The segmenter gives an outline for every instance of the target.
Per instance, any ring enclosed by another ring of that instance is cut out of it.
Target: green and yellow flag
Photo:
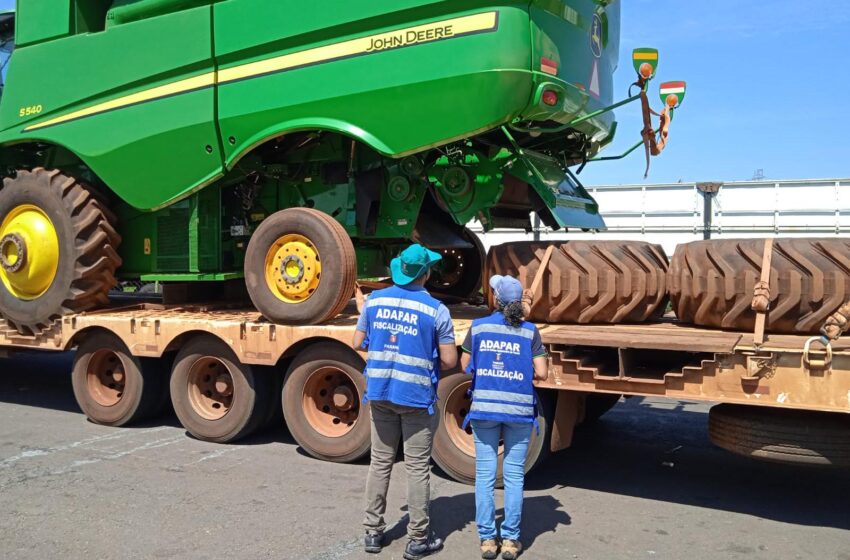
[[[652,79],[655,75],[657,69],[659,56],[657,49],[651,48],[640,48],[634,49],[632,57],[635,70],[644,80]]]

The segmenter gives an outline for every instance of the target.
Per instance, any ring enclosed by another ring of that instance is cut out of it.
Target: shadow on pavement
[[[620,403],[596,423],[577,430],[572,447],[555,455],[526,478],[526,489],[530,492],[569,487],[746,514],[771,520],[802,525],[850,529],[850,472],[842,470],[763,463],[736,456],[713,446],[707,438],[707,406],[666,401],[632,398]],[[50,354],[24,352],[0,360],[0,402],[70,412],[82,415],[74,399],[70,377],[73,354]],[[474,520],[474,495],[471,491],[455,497],[439,497],[434,502],[434,525],[441,537],[457,531]],[[549,530],[550,518],[559,519],[558,524],[569,522],[569,516],[559,510],[560,504],[545,502],[549,496],[526,496],[524,527],[530,539]],[[259,445],[277,442],[296,445],[281,421],[238,443]],[[180,427],[172,411],[136,426],[141,428],[166,425]],[[404,537],[406,522],[397,524],[390,530]],[[446,477],[435,467],[435,476]],[[368,457],[356,464],[368,464]]]
[[[544,490],[556,487],[571,487],[732,512],[793,524],[850,529],[850,476],[847,470],[765,463],[740,457],[713,446],[708,438],[707,406],[633,398],[619,404],[595,424],[577,431],[572,447],[551,457],[542,467],[527,477],[526,489]]]
[[[13,357],[0,359],[0,402],[69,412],[82,413],[75,401],[71,384],[71,371],[74,353],[70,352],[58,354],[34,352],[21,352],[13,355]]]
[[[430,506],[431,526],[437,536],[445,540],[452,535],[469,528],[477,541],[477,533],[475,527],[475,500],[474,491],[450,496],[441,496],[433,499]],[[526,496],[524,501],[521,539],[525,548],[529,549],[538,537],[547,533],[555,532],[558,527],[571,524],[571,517],[567,512],[562,510],[562,503],[552,496]],[[385,546],[396,540],[407,540],[407,532],[408,516],[406,512],[395,524],[389,526],[385,533]],[[496,511],[498,527],[501,523],[504,513],[502,509]],[[497,495],[497,504],[502,500]],[[497,489],[497,494],[502,492]]]
[[[52,353],[21,351],[8,358],[0,358],[0,402],[18,405],[35,407],[79,414],[80,420],[85,421],[75,399],[71,382],[71,374],[74,352]],[[269,426],[261,429],[249,437],[238,441],[238,445],[260,445],[278,442],[286,444],[296,444],[283,422],[282,416],[278,415]],[[169,401],[161,415],[120,428],[127,429],[147,428],[163,426],[181,428],[181,424],[172,409]],[[186,437],[192,437],[187,431]]]

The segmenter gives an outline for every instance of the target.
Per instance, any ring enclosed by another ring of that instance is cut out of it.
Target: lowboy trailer
[[[350,347],[357,316],[353,303],[337,318],[322,325],[291,326],[269,323],[255,310],[224,305],[134,303],[65,317],[39,336],[25,336],[10,328],[0,331],[0,351],[6,354],[29,350],[56,352],[76,350],[72,374],[74,393],[82,411],[94,422],[118,427],[160,413],[169,398],[181,423],[195,438],[224,443],[245,437],[282,414],[290,432],[307,453],[324,460],[347,462],[360,458],[369,451],[369,406],[361,404],[366,382],[362,375],[365,354]],[[649,396],[717,402],[710,415],[710,432],[713,442],[736,453],[774,460],[847,465],[850,461],[850,342],[838,340],[825,347],[804,335],[770,335],[759,345],[753,332],[718,331],[687,325],[666,317],[658,322],[635,325],[538,325],[550,355],[550,378],[537,384],[540,407],[540,431],[531,444],[527,464],[530,470],[550,453],[570,446],[575,426],[598,419],[623,396]],[[456,370],[442,373],[438,390],[440,423],[434,446],[434,460],[450,476],[466,483],[474,479],[474,458],[471,434],[461,426],[468,407],[469,376]],[[458,344],[462,341],[473,319],[486,313],[486,308],[454,303],[450,305]]]

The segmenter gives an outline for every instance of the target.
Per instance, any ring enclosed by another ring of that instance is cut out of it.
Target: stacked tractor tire
[[[664,312],[667,299],[666,280],[668,261],[661,246],[641,242],[619,241],[570,241],[557,244],[542,278],[542,285],[528,319],[535,322],[556,323],[633,323],[649,321],[660,318]],[[515,275],[526,288],[533,283],[550,244],[542,242],[522,242],[502,245],[491,249],[486,262],[488,274]]]
[[[679,245],[669,262],[660,246],[638,241],[569,241],[557,243],[549,261],[529,319],[538,322],[575,324],[602,323],[641,323],[659,319],[666,312],[668,297],[678,321],[703,327],[745,331],[754,330],[756,313],[751,306],[756,285],[760,278],[765,249],[765,239],[707,240]],[[816,334],[827,318],[850,298],[850,240],[835,238],[780,238],[773,241],[771,267],[768,279],[770,303],[766,326],[767,333]],[[550,244],[541,242],[521,242],[492,247],[486,262],[487,274],[509,274],[517,276],[525,286],[531,285]]]
[[[765,239],[698,241],[677,246],[670,262],[659,246],[643,242],[623,241],[569,241],[555,244],[530,313],[530,320],[551,323],[635,323],[659,320],[670,305],[679,322],[702,327],[754,332],[757,314],[753,307],[758,286],[761,310],[767,297],[765,332],[777,334],[816,335],[829,317],[850,299],[850,240],[838,238],[777,238],[769,246]],[[767,460],[815,464],[850,465],[847,442],[848,419],[836,414],[792,411],[744,405],[721,404],[712,408],[709,417],[709,435],[715,445],[741,455]],[[526,287],[533,285],[550,243],[512,243],[492,248],[486,262],[487,273],[516,275]],[[593,402],[601,395],[588,395],[587,411],[606,403],[597,417],[615,403]],[[770,270],[765,278],[761,272],[765,262],[770,262]]]
[[[760,278],[765,247],[765,239],[703,241],[680,245],[673,256],[668,275],[669,291],[675,314],[682,321],[706,327],[751,331],[754,327],[756,314],[751,308],[755,284]],[[850,240],[837,238],[779,238],[773,242],[769,284],[770,302],[766,328],[768,333],[816,334],[827,318],[850,298]]]

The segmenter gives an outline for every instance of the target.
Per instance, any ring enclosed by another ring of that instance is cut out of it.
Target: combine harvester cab
[[[428,288],[458,298],[477,297],[485,254],[466,224],[475,219],[485,226],[529,229],[532,210],[551,228],[603,228],[596,204],[568,167],[591,161],[616,132],[612,80],[619,49],[619,4],[587,0],[484,3],[412,0],[390,5],[339,1],[306,6],[256,0],[205,1],[201,0],[20,0],[16,25],[16,45],[0,107],[0,144],[6,179],[0,194],[0,250],[0,312],[10,326],[25,334],[41,334],[63,315],[104,306],[111,287],[161,281],[175,297],[220,298],[222,293],[245,292],[264,316],[277,323],[310,324],[333,318],[349,302],[357,278],[385,276],[390,257],[412,240],[444,253],[444,264]]]

